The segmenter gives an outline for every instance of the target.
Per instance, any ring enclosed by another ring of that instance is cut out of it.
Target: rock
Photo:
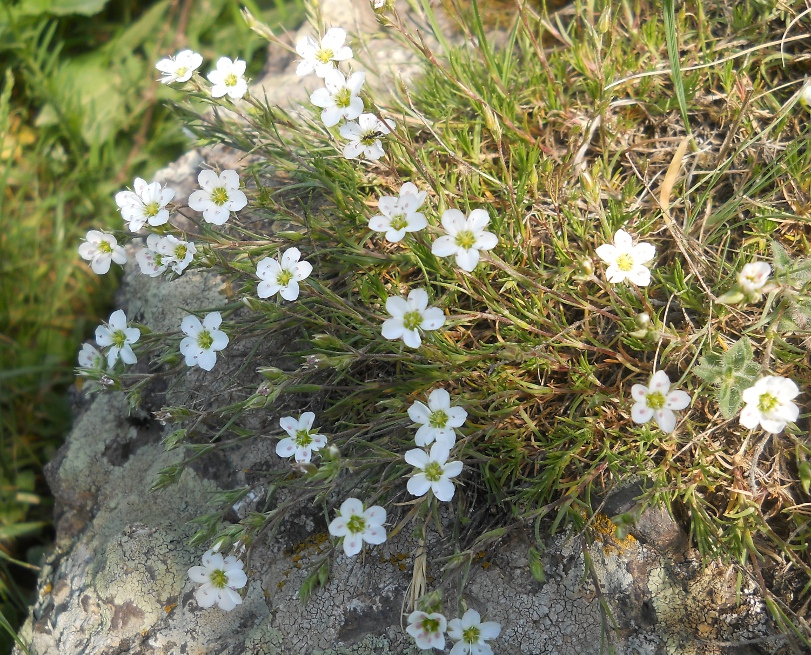
[[[187,522],[205,512],[211,492],[247,485],[250,469],[263,467],[276,456],[267,440],[244,444],[198,462],[184,471],[177,485],[155,492],[148,491],[159,470],[182,461],[183,448],[166,452],[159,441],[171,430],[155,420],[153,413],[168,403],[198,402],[202,391],[223,383],[225,368],[212,377],[197,370],[185,371],[165,389],[154,389],[142,398],[142,410],[132,411],[123,393],[100,395],[87,402],[47,475],[56,499],[56,548],[42,570],[38,598],[20,635],[33,655],[239,654],[390,655],[418,652],[401,627],[417,544],[407,531],[351,560],[339,552],[331,561],[330,581],[302,606],[297,593],[311,566],[318,564],[328,542],[324,517],[318,509],[303,508],[287,518],[276,539],[256,543],[246,567],[249,579],[243,603],[230,613],[198,607],[187,573],[206,548],[187,546],[195,528]],[[464,595],[467,604],[503,627],[493,646],[498,655],[597,655],[610,642],[618,655],[718,655],[729,652],[788,653],[752,583],[745,582],[737,602],[734,575],[716,562],[705,569],[685,555],[686,539],[666,513],[656,509],[642,515],[636,536],[617,542],[608,517],[597,517],[594,533],[599,537],[586,550],[593,566],[587,571],[582,537],[568,532],[547,538],[542,559],[546,581],[537,582],[528,571],[528,544],[515,537],[474,560]],[[118,302],[130,318],[158,330],[177,330],[186,308],[210,308],[223,304],[221,280],[193,271],[172,282],[141,276],[131,256]],[[156,177],[177,189],[181,203],[195,186],[201,164],[239,167],[240,155],[220,147],[189,153]],[[262,83],[270,98],[288,103],[307,99],[289,55],[277,56]],[[366,0],[324,2],[325,24],[362,25],[371,32],[376,25]],[[393,43],[380,39],[370,45],[369,58],[398,62],[413,74],[413,57]],[[439,565],[429,560],[427,574],[440,578]],[[454,591],[446,599],[446,612],[454,615]],[[223,359],[238,366],[238,350]],[[245,503],[233,509],[237,517],[247,511]]]

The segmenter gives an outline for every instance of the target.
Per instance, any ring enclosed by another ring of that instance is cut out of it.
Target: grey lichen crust
[[[38,599],[20,635],[33,655],[220,654],[398,655],[419,652],[401,628],[416,544],[404,529],[397,537],[350,560],[339,551],[332,561],[329,582],[302,605],[297,593],[309,570],[328,546],[324,518],[316,511],[291,517],[279,540],[255,545],[246,567],[249,580],[243,603],[230,613],[198,607],[187,573],[206,548],[186,545],[195,528],[187,522],[205,512],[211,492],[245,484],[243,470],[276,457],[267,441],[230,450],[215,465],[187,468],[176,485],[157,492],[148,491],[159,470],[181,461],[182,449],[165,452],[159,441],[172,427],[161,426],[150,413],[167,402],[165,395],[146,399],[144,409],[132,410],[123,394],[112,393],[89,400],[47,474],[57,500],[57,544],[41,575]],[[630,538],[618,544],[609,534],[589,547],[593,573],[587,573],[579,536],[568,534],[549,538],[543,558],[545,581],[541,584],[529,574],[526,543],[519,540],[501,544],[474,563],[464,593],[466,603],[503,627],[493,646],[498,655],[588,655],[606,652],[609,642],[618,655],[719,655],[727,652],[724,643],[744,642],[755,639],[761,652],[780,654],[784,641],[774,631],[754,587],[744,585],[737,603],[733,575],[718,565],[705,570],[687,558],[675,564],[665,552]],[[119,302],[130,318],[158,331],[177,330],[186,308],[212,308],[223,304],[220,281],[214,276],[189,272],[173,282],[141,276],[130,258]],[[234,167],[234,154],[218,149],[191,152],[157,177],[179,190],[179,202],[193,189],[201,163]],[[325,25],[374,25],[367,0],[325,2]],[[197,394],[215,379],[195,369],[170,384],[170,401]],[[289,94],[295,62],[263,81],[270,98]],[[391,42],[379,41],[388,61],[413,61]],[[666,518],[659,517],[655,531],[665,537],[679,530]],[[454,615],[455,599],[450,591],[446,611]],[[439,578],[440,570],[428,559],[428,573]]]

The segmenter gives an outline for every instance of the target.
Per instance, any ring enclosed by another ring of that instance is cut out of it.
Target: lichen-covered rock
[[[219,654],[401,655],[418,651],[403,630],[403,615],[417,545],[407,531],[351,560],[339,552],[331,561],[330,581],[302,606],[297,593],[310,568],[320,562],[328,540],[324,518],[317,508],[304,508],[288,518],[276,539],[257,543],[246,566],[249,580],[242,604],[230,613],[198,607],[187,571],[206,549],[187,546],[195,528],[187,522],[205,512],[211,492],[246,484],[246,469],[259,468],[276,457],[268,442],[248,443],[213,460],[202,459],[184,472],[176,486],[149,492],[159,470],[182,460],[182,449],[166,452],[159,442],[169,429],[153,418],[160,406],[197,398],[224,378],[189,369],[180,374],[165,391],[154,391],[133,411],[123,394],[112,393],[85,400],[70,436],[47,472],[57,502],[56,549],[42,570],[39,597],[20,636],[34,655]],[[619,655],[720,655],[724,653],[781,653],[786,641],[776,634],[753,584],[744,583],[737,598],[734,573],[717,564],[704,569],[689,552],[684,535],[665,513],[655,510],[642,517],[637,536],[616,542],[606,518],[598,518],[597,539],[584,551],[583,536],[566,533],[549,538],[543,555],[544,583],[530,576],[527,544],[516,537],[475,558],[463,596],[468,604],[503,627],[492,648],[499,655],[591,655],[608,651],[609,643]],[[173,282],[141,276],[130,261],[118,301],[130,318],[159,331],[177,330],[186,308],[211,308],[223,304],[221,280],[211,275],[189,272]],[[194,186],[202,163],[239,168],[239,155],[219,147],[189,153],[157,177],[177,190],[182,203]],[[306,100],[306,88],[295,75],[293,57],[278,54],[263,84],[270,98],[287,103]],[[326,25],[365,26],[371,32],[376,25],[366,0],[333,0],[323,3]],[[383,60],[414,68],[413,57],[390,41],[378,40],[371,47]],[[439,566],[428,560],[427,575],[440,576]],[[445,609],[452,615],[456,599],[449,591]],[[238,515],[246,510],[245,503],[233,510]]]

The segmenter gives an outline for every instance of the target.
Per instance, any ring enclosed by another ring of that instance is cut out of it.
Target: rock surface
[[[302,606],[297,591],[327,541],[325,520],[314,509],[289,518],[277,539],[255,545],[247,566],[249,581],[243,603],[230,613],[198,607],[186,570],[197,563],[204,548],[186,545],[195,528],[187,522],[206,511],[210,493],[246,484],[246,472],[275,458],[270,442],[250,443],[186,470],[177,485],[158,492],[148,491],[159,470],[182,460],[182,449],[166,452],[159,441],[171,428],[160,426],[151,413],[181,398],[191,399],[223,378],[196,371],[185,372],[162,393],[145,397],[141,409],[132,410],[122,393],[84,398],[73,430],[47,473],[57,501],[57,547],[42,571],[39,597],[20,636],[35,655],[238,654],[388,655],[419,652],[401,628],[416,544],[406,531],[353,560],[340,553],[332,561],[330,582]],[[593,574],[587,574],[579,535],[549,537],[543,557],[544,583],[530,576],[526,544],[517,538],[475,559],[464,595],[468,604],[503,627],[492,648],[499,655],[590,655],[608,651],[609,642],[619,655],[789,653],[785,639],[776,634],[754,586],[745,581],[737,602],[734,572],[715,564],[704,570],[692,556],[677,525],[663,511],[650,511],[642,520],[637,538],[616,542],[606,518],[599,518],[596,540],[589,548]],[[171,282],[140,275],[131,256],[118,302],[130,318],[159,331],[176,329],[187,308],[212,308],[223,304],[221,281],[210,275],[191,273]],[[235,153],[218,148],[191,152],[157,176],[177,189],[181,204],[193,188],[202,163],[234,166]],[[262,83],[270,98],[290,104],[307,100],[290,55],[271,56],[271,73]],[[372,30],[376,25],[365,0],[324,2],[325,24]],[[380,40],[369,45],[369,58],[414,66],[409,55],[391,42]],[[429,560],[428,573],[439,574]]]

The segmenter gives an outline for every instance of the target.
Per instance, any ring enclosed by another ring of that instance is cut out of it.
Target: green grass
[[[263,41],[248,30],[238,13],[242,4],[233,0],[135,1],[64,1],[59,16],[36,10],[26,1],[6,3],[0,7],[0,67],[7,72],[0,82],[0,178],[5,192],[0,197],[0,394],[0,611],[14,627],[27,611],[35,581],[27,574],[51,539],[52,504],[41,467],[53,457],[71,424],[67,395],[79,346],[109,309],[118,278],[115,273],[99,278],[77,255],[78,246],[88,229],[119,229],[122,223],[112,196],[139,176],[148,177],[191,146],[165,102],[174,93],[156,82],[155,61],[184,47],[196,48],[209,62],[225,53],[247,59],[251,76],[261,71],[266,51]],[[246,3],[266,20],[294,25],[303,17],[301,3],[278,0]],[[11,637],[1,633],[0,653],[10,649]]]
[[[396,120],[399,128],[384,142],[387,154],[376,166],[345,160],[337,131],[323,128],[316,112],[300,120],[253,98],[237,125],[220,114],[204,117],[182,102],[176,109],[205,142],[216,141],[259,155],[253,204],[264,217],[287,221],[300,232],[269,235],[239,229],[249,244],[234,244],[209,231],[202,260],[225,274],[235,295],[247,297],[252,313],[233,313],[227,324],[233,340],[249,339],[270,331],[296,344],[303,366],[267,371],[264,391],[243,382],[244,400],[187,421],[183,408],[171,408],[185,430],[166,447],[188,446],[190,459],[259,435],[247,425],[246,414],[264,410],[272,424],[276,400],[303,398],[342,455],[294,477],[283,464],[255,484],[292,491],[295,501],[231,524],[222,522],[228,506],[247,489],[228,492],[201,521],[196,544],[224,536],[247,545],[276,533],[287,507],[314,502],[331,518],[335,497],[384,503],[419,535],[436,528],[436,502],[429,496],[400,512],[394,504],[412,501],[401,480],[412,472],[401,456],[414,444],[407,406],[441,385],[470,413],[453,457],[464,460],[467,471],[452,503],[456,522],[446,550],[430,554],[443,568],[434,588],[461,587],[474,554],[517,528],[537,536],[533,571],[537,576],[543,535],[569,526],[588,535],[606,495],[629,481],[643,484],[636,508],[612,519],[625,532],[645,506],[659,502],[681,517],[701,555],[739,563],[759,582],[775,620],[809,646],[810,636],[801,615],[811,587],[808,519],[809,450],[801,423],[774,437],[739,426],[740,392],[765,370],[809,387],[807,309],[809,162],[808,112],[795,102],[804,74],[799,24],[785,34],[803,3],[694,3],[675,11],[672,2],[575,3],[572,10],[555,16],[520,2],[521,11],[478,12],[476,3],[444,2],[457,24],[454,35],[441,32],[426,1],[412,1],[444,50],[435,53],[390,11],[380,14],[382,24],[427,63],[423,78],[388,101],[366,95],[366,107]],[[436,226],[390,245],[366,228],[378,196],[396,194],[406,180],[429,192],[425,210],[432,227],[446,208],[487,209],[500,244],[470,275],[430,252]],[[414,352],[380,336],[385,299],[421,287],[447,314],[447,323]],[[675,433],[630,421],[630,388],[661,368],[694,399]],[[297,303],[256,300],[256,262],[296,244],[317,269]],[[657,247],[651,286],[610,285],[595,250],[622,228]],[[779,289],[757,302],[734,306],[719,304],[745,262],[770,260]],[[315,566],[302,592],[304,598],[324,580],[328,559]],[[273,355],[257,347],[244,365],[263,370]],[[500,21],[507,40],[499,47],[487,43],[493,21]],[[183,472],[181,465],[165,471],[155,486],[167,486]],[[290,182],[263,188],[260,173]],[[429,591],[415,568],[415,589]]]

